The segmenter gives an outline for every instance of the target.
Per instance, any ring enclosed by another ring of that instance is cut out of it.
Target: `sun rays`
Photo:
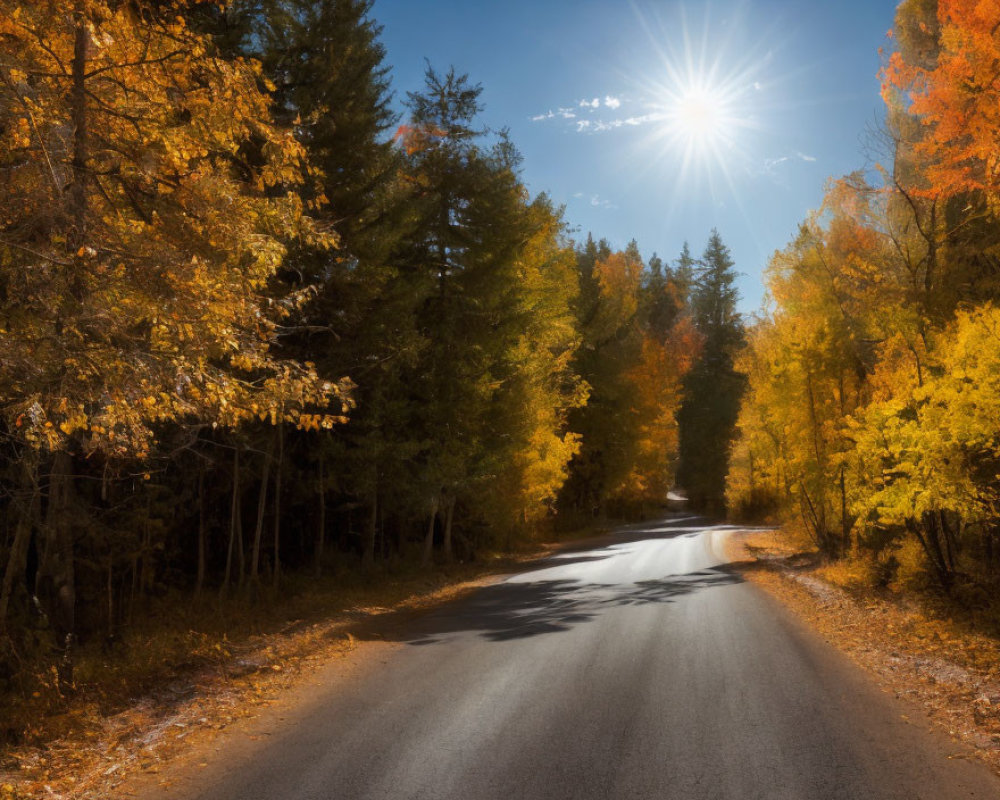
[[[697,181],[721,202],[733,193],[733,181],[752,164],[755,138],[764,125],[760,112],[766,96],[765,73],[771,53],[739,41],[737,21],[711,20],[707,10],[699,29],[681,12],[675,24],[649,19],[633,4],[633,9],[656,56],[648,74],[631,77],[656,123],[646,127],[646,133],[637,144],[637,154],[647,166],[654,166],[674,176],[678,190]]]

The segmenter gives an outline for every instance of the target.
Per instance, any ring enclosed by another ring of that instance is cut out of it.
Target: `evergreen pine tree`
[[[685,398],[678,415],[680,427],[680,462],[677,482],[686,489],[693,509],[717,512],[723,510],[729,450],[735,433],[735,425],[745,384],[745,378],[734,370],[734,358],[744,340],[744,328],[736,307],[739,295],[734,285],[737,276],[730,253],[717,231],[713,230],[703,256],[695,271],[690,303],[695,325],[702,338],[702,351],[699,359],[685,380]],[[681,258],[685,263],[689,257],[686,246]]]
[[[372,0],[243,0],[229,16],[225,42],[239,36],[240,51],[259,59],[272,85],[276,116],[294,129],[306,150],[315,178],[304,198],[318,217],[338,234],[334,250],[293,246],[283,278],[291,284],[314,286],[316,294],[284,337],[283,346],[300,360],[312,362],[327,376],[351,376],[355,406],[345,427],[324,436],[322,444],[301,435],[289,443],[295,466],[311,477],[323,460],[320,493],[335,487],[343,504],[362,507],[365,518],[360,548],[367,563],[374,560],[378,517],[383,511],[382,485],[406,485],[406,462],[414,450],[408,429],[408,397],[404,376],[425,344],[415,325],[415,313],[425,294],[420,277],[400,266],[399,245],[417,223],[408,185],[399,179],[403,159],[388,133],[398,119],[390,107],[391,91],[380,27],[371,17]]]
[[[672,274],[673,279],[677,286],[679,296],[683,305],[689,302],[694,280],[695,270],[698,263],[691,254],[689,244],[685,241],[680,254],[674,263]]]

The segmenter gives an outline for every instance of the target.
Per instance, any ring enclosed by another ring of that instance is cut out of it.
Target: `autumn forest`
[[[28,739],[23,708],[52,708],[87,685],[89,668],[180,608],[206,618],[247,620],[315,584],[389,583],[397,576],[475,562],[547,537],[662,513],[671,489],[683,490],[690,510],[716,517],[782,524],[807,536],[826,560],[849,562],[874,586],[903,585],[987,606],[995,602],[1000,552],[1000,133],[998,8],[971,0],[904,0],[881,71],[886,119],[869,135],[874,166],[829,182],[825,199],[766,269],[768,298],[758,315],[738,312],[737,269],[721,232],[659,256],[576,230],[559,204],[526,188],[516,141],[481,122],[483,87],[459,66],[428,62],[424,89],[396,98],[372,0],[0,0],[0,695],[21,711],[0,716],[0,740]]]

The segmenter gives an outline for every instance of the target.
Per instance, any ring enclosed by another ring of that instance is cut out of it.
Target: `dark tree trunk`
[[[206,573],[206,521],[205,498],[205,469],[203,463],[199,471],[198,489],[199,505],[199,520],[197,550],[197,569],[195,591],[196,596],[200,596],[203,590]]]
[[[431,564],[433,556],[433,543],[435,526],[439,502],[435,497],[431,510],[427,532],[425,538],[421,563],[425,567]]]
[[[73,681],[73,652],[75,641],[75,605],[76,601],[72,519],[73,465],[71,456],[63,450],[54,454],[48,489],[48,505],[45,523],[42,527],[42,548],[36,584],[36,593],[63,648],[58,674],[61,683],[68,687]]]
[[[363,558],[363,563],[369,567],[373,566],[375,557],[376,542],[378,527],[378,514],[379,508],[378,493],[377,472],[374,478],[369,506],[369,517],[365,533],[365,540]]]
[[[273,438],[269,443],[264,459],[263,471],[259,491],[256,525],[252,551],[249,579],[252,585],[256,585],[259,577],[259,559],[264,526],[264,521],[273,451]]]
[[[40,496],[35,465],[32,460],[25,458],[24,465],[24,476],[22,482],[21,502],[13,542],[0,589],[0,638],[5,634],[10,602],[18,575],[24,575],[31,535],[38,517]]]
[[[72,64],[71,115],[73,125],[72,178],[69,197],[72,226],[68,242],[73,253],[75,269],[70,282],[71,292],[77,301],[82,300],[83,292],[82,255],[80,251],[87,243],[88,200],[87,196],[89,148],[89,123],[87,109],[87,88],[86,84],[87,62],[90,39],[85,0],[74,0],[73,10],[75,30],[74,37],[74,55]]]
[[[282,481],[284,446],[283,424],[279,423],[277,432],[278,444],[278,457],[275,475],[274,522],[274,559],[273,582],[274,588],[279,585],[281,568],[280,553],[281,507]]]
[[[453,559],[452,532],[452,527],[456,498],[452,496],[448,499],[444,526],[443,539],[443,555],[446,563],[450,563]]]
[[[317,578],[322,574],[326,521],[326,492],[324,472],[325,463],[321,456],[318,468],[318,521],[316,533],[314,552],[314,571]]]
[[[242,535],[237,532],[241,526],[240,501],[240,452],[238,447],[234,449],[230,523],[230,531],[226,563],[223,581],[220,594],[225,595],[229,588],[231,580],[235,549],[238,537],[242,548]]]

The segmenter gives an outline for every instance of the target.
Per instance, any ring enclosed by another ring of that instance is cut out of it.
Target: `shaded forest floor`
[[[126,779],[144,772],[153,780],[164,763],[208,745],[224,730],[256,717],[332,661],[357,656],[361,642],[393,641],[393,632],[417,615],[451,601],[586,538],[598,536],[600,528],[563,535],[556,543],[525,545],[520,551],[483,557],[475,563],[442,565],[427,571],[405,563],[393,572],[348,573],[317,581],[289,575],[279,596],[266,596],[255,606],[235,602],[164,600],[151,609],[150,616],[121,643],[110,649],[99,644],[80,650],[77,661],[77,691],[70,697],[47,696],[44,676],[36,683],[41,688],[24,696],[0,698],[0,709],[9,721],[15,718],[24,726],[25,744],[0,749],[0,800],[32,798],[109,798]]]
[[[922,709],[930,721],[946,730],[953,740],[966,743],[995,770],[1000,773],[1000,640],[983,632],[985,626],[959,606],[929,595],[864,588],[848,574],[850,567],[823,565],[812,548],[795,542],[794,537],[779,531],[734,534],[729,543],[731,558],[746,565],[748,577],[769,591],[833,645],[874,676],[881,688],[896,697],[909,699]]]

